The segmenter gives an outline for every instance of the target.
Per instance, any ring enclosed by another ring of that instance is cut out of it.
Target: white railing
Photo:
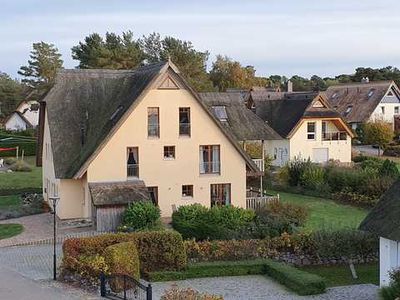
[[[275,195],[277,196],[266,196],[254,197],[250,197],[246,198],[246,208],[256,210],[261,208],[267,204],[274,201],[279,201],[280,197],[279,198],[279,194]]]
[[[335,132],[323,132],[322,136],[322,140],[325,141],[332,141],[343,140],[347,140],[347,132],[343,131],[339,131]]]
[[[253,161],[261,172],[264,172],[264,160],[262,159],[252,159]]]

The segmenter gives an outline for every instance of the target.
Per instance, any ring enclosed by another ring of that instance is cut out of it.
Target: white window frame
[[[316,129],[317,125],[316,127],[316,122],[314,121],[312,122],[307,122],[307,140],[316,140],[316,131],[317,131]],[[309,131],[309,125],[310,125],[312,124],[314,125],[314,129],[313,131]],[[313,136],[312,138],[310,137]]]

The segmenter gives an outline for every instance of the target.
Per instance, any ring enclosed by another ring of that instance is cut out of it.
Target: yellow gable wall
[[[146,186],[158,186],[158,201],[163,216],[170,216],[172,212],[172,205],[178,206],[199,203],[210,207],[210,183],[231,183],[231,200],[233,205],[245,207],[246,187],[246,164],[242,157],[196,100],[187,90],[150,90],[146,96],[138,105],[89,166],[87,172],[87,182],[127,181],[127,147],[139,147],[139,178],[145,182]],[[221,171],[220,175],[199,174],[199,145],[220,145]],[[147,107],[159,107],[160,119],[160,138],[147,138]],[[190,107],[191,112],[191,137],[179,137],[179,107]],[[190,185],[194,185],[194,195],[193,199],[182,198],[181,193],[182,185]],[[175,146],[175,160],[164,160],[163,153],[163,146]]]
[[[313,161],[313,149],[320,148],[328,148],[329,159],[338,160],[341,162],[351,162],[351,137],[347,134],[347,140],[331,141],[322,141],[322,123],[323,119],[315,119],[307,119],[303,121],[301,125],[296,131],[290,139],[290,159],[294,159],[295,157],[299,157],[305,159],[309,158]],[[307,122],[316,122],[316,140],[307,140]],[[338,131],[335,125],[331,122],[327,120],[327,132],[334,132]]]

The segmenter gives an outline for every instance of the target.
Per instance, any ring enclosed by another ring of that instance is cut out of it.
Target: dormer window
[[[352,107],[351,105],[347,107],[344,113],[344,116],[347,116],[351,113],[353,106]]]
[[[220,106],[214,106],[212,107],[213,111],[215,117],[219,119],[219,121],[224,122],[228,121],[228,117],[226,111],[226,107],[224,106],[218,105]]]
[[[375,89],[371,89],[368,93],[368,98],[372,97],[375,91]]]

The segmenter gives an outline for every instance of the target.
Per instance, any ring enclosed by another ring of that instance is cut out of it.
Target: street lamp
[[[50,202],[51,201],[53,209],[52,213],[53,215],[53,280],[56,280],[56,267],[57,269],[56,262],[56,207],[58,202],[60,198],[55,196],[53,197],[49,197]]]

